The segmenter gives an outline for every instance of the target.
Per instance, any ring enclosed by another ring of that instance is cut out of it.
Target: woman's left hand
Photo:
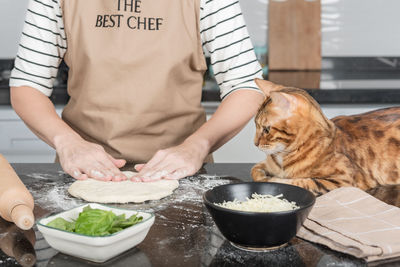
[[[135,169],[139,172],[131,180],[137,182],[150,182],[162,179],[180,179],[195,174],[201,167],[205,158],[209,154],[209,149],[205,142],[193,141],[187,140],[180,145],[173,147],[157,151],[150,161],[145,164],[139,164],[135,165]]]
[[[160,150],[156,153],[150,161],[145,164],[139,164],[134,167],[139,173],[130,180],[140,182],[140,181],[147,182],[163,179],[178,179],[195,174],[201,167],[207,155],[217,149],[237,134],[256,113],[264,99],[264,95],[260,91],[252,90],[237,90],[229,95],[224,101],[222,101],[212,117],[190,136],[180,145],[166,149]],[[266,82],[265,89],[266,93],[274,83]]]

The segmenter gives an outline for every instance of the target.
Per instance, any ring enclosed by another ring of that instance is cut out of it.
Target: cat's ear
[[[284,88],[284,86],[276,84],[272,82],[266,80],[258,79],[256,77],[255,81],[256,85],[260,88],[265,95],[266,97],[270,95],[270,93],[274,91],[278,91]]]
[[[296,108],[299,105],[298,100],[295,96],[285,93],[273,91],[272,93],[271,91],[270,97],[272,101],[273,106],[279,109],[280,111],[280,115],[285,117],[289,117]]]

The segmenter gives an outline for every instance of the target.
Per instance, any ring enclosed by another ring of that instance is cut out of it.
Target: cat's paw
[[[252,168],[251,173],[251,175],[254,181],[259,182],[266,182],[271,178],[263,169],[257,168]]]

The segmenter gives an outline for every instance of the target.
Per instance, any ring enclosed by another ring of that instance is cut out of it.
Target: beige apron
[[[86,140],[100,144],[113,156],[137,163],[148,161],[157,150],[177,145],[201,126],[206,120],[204,111],[201,105],[201,92],[204,72],[206,68],[199,31],[199,0],[65,0],[61,3],[68,45],[65,61],[69,67],[68,92],[70,99],[62,114],[63,119]]]

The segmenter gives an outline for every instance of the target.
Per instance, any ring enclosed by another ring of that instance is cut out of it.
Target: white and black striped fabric
[[[254,78],[262,78],[262,70],[254,52],[253,46],[250,39],[238,0],[204,0],[201,2],[200,23],[200,30],[203,43],[203,47],[209,53],[215,78],[220,88],[222,99],[232,92],[239,89],[258,89],[254,82]]]
[[[204,48],[210,56],[214,74],[220,89],[222,99],[235,90],[246,89],[259,90],[254,82],[254,78],[262,78],[262,70],[255,54],[245,23],[238,0],[201,0],[200,21],[200,32]],[[9,85],[14,87],[23,86],[29,86],[37,89],[47,96],[51,95],[54,81],[56,77],[59,65],[67,49],[67,40],[65,34],[61,8],[58,0],[30,0],[27,11],[26,18],[15,62],[15,66],[12,72]]]

